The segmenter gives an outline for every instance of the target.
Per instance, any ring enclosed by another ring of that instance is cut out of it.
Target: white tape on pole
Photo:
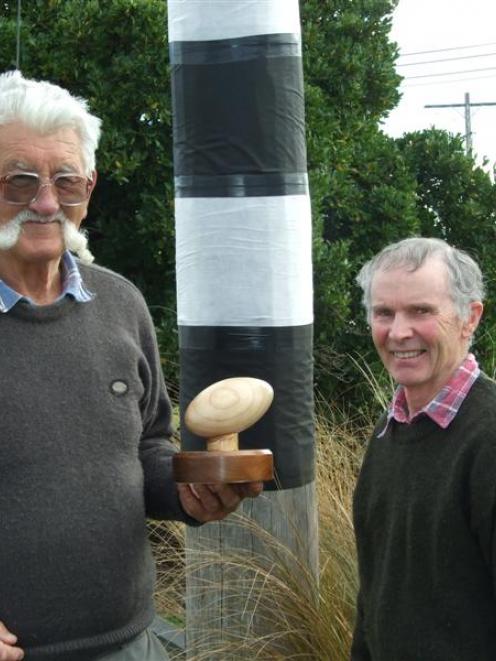
[[[228,39],[265,34],[275,34],[288,33],[299,34],[301,30],[298,0],[168,0],[168,27],[169,41],[202,41]]]
[[[176,198],[176,256],[178,321],[179,325],[192,326],[294,326],[313,323],[313,303],[311,245],[311,214],[309,197],[304,195],[287,196],[232,198]]]

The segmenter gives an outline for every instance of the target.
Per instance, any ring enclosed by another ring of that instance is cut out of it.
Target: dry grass
[[[366,439],[371,429],[353,430],[348,423],[328,409],[318,417],[317,432],[317,488],[319,504],[319,544],[320,566],[319,607],[315,616],[320,644],[319,655],[312,657],[311,653],[305,658],[331,661],[348,661],[355,614],[355,603],[358,586],[355,543],[352,519],[352,495],[362,459]]]
[[[173,522],[148,521],[149,534],[156,562],[157,574],[155,600],[155,605],[157,613],[180,624],[184,622],[185,559],[184,544],[184,524]]]
[[[216,577],[215,566],[222,564],[223,597],[228,609],[231,595],[233,603],[239,604],[239,594],[243,595],[244,605],[231,634],[215,630],[215,619],[210,620],[209,630],[202,631],[203,643],[193,658],[197,661],[211,659],[306,659],[314,661],[348,661],[358,581],[351,511],[352,494],[363,452],[364,441],[370,430],[352,430],[328,410],[324,410],[317,421],[317,489],[319,508],[319,542],[320,574],[316,578],[301,561],[268,532],[262,529],[252,520],[241,515],[232,516],[230,525],[242,527],[257,540],[256,547],[260,551],[247,553],[240,550],[223,556],[208,550],[195,554],[195,566],[189,561],[185,569],[183,527],[175,524],[151,524],[158,566],[157,607],[159,612],[184,620],[183,600],[186,570],[190,575],[207,566],[212,571],[207,575]],[[208,599],[208,591],[215,595],[217,588],[214,581],[203,581],[201,599]]]

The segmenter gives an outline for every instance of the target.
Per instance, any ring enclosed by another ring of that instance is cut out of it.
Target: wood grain
[[[271,450],[240,450],[235,452],[206,452],[196,451],[179,453],[173,456],[173,471],[176,482],[213,484],[218,483],[238,483],[258,481],[270,481],[273,477],[273,456]]]
[[[185,423],[193,433],[206,438],[241,432],[252,425],[265,414],[272,402],[274,393],[272,387],[266,381],[250,377],[233,377],[215,383],[205,389],[194,398],[187,408],[185,415]]]

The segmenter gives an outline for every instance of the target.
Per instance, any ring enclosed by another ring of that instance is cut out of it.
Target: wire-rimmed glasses
[[[41,178],[37,173],[27,172],[12,172],[0,178],[0,201],[13,205],[28,205],[35,202],[42,188],[52,186],[61,206],[79,206],[88,200],[91,188],[92,181],[86,177],[71,173],[59,173],[48,179]]]

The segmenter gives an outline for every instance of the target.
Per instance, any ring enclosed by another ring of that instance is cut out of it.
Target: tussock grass
[[[177,524],[151,524],[151,533],[157,559],[158,575],[156,601],[159,612],[183,622],[186,570],[191,577],[208,566],[208,573],[202,572],[203,582],[195,582],[196,598],[208,605],[208,625],[203,625],[194,661],[241,659],[273,660],[290,659],[321,661],[348,661],[351,641],[358,583],[351,509],[352,495],[369,428],[358,430],[338,413],[319,402],[317,422],[317,489],[319,512],[319,544],[320,570],[317,577],[277,539],[251,519],[241,514],[230,515],[229,525],[240,526],[256,540],[256,551],[239,549],[221,557],[207,548],[189,556],[186,568],[183,527]],[[212,602],[217,591],[217,580],[222,580],[224,630],[220,631],[216,616],[220,605]],[[239,595],[243,595],[242,612],[233,613],[233,628],[225,627],[226,614],[233,605],[239,610]]]

